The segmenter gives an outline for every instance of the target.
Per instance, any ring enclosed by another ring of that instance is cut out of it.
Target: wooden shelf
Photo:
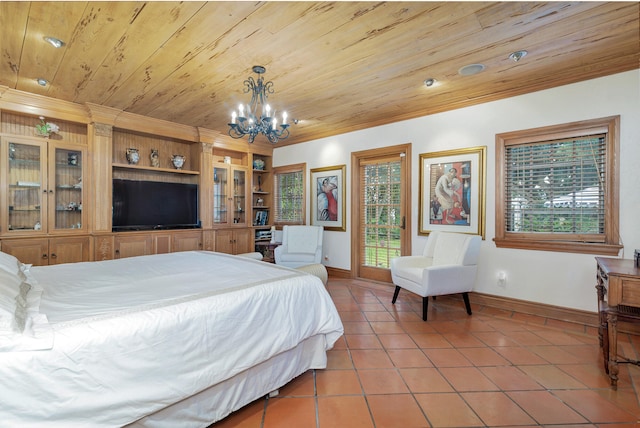
[[[113,168],[127,169],[132,170],[150,171],[181,174],[192,175],[199,175],[200,173],[199,171],[185,170],[174,169],[166,168],[162,168],[146,166],[142,166],[126,164],[112,163]]]

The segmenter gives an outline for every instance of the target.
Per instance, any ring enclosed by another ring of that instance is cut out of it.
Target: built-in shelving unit
[[[24,263],[45,264],[87,260],[102,260],[146,254],[201,249],[235,253],[254,251],[256,240],[264,242],[262,233],[270,229],[272,222],[272,145],[257,141],[251,145],[244,139],[233,139],[220,132],[164,121],[94,104],[79,104],[0,87],[0,200],[0,249],[19,255]],[[202,227],[184,230],[113,231],[113,184],[115,179],[189,184],[198,186],[198,213]],[[47,136],[37,135],[35,125],[41,124],[40,115],[59,126],[58,132]],[[175,165],[172,159],[177,156],[183,158],[183,165]],[[137,160],[126,157],[128,153],[137,152]]]

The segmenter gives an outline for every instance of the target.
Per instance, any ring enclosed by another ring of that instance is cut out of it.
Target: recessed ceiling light
[[[38,84],[39,85],[45,87],[49,83],[46,79],[42,78],[37,78],[36,81]]]
[[[521,50],[513,52],[509,55],[509,58],[515,62],[517,62],[525,56],[526,56],[528,52],[525,50]]]
[[[49,36],[45,36],[43,39],[50,44],[56,48],[61,48],[65,43],[61,40],[54,37]]]
[[[463,76],[468,76],[477,74],[481,72],[486,68],[483,64],[471,64],[458,69],[458,73]]]
[[[424,81],[425,86],[430,87],[434,85],[437,81],[437,80],[433,78],[429,78]]]

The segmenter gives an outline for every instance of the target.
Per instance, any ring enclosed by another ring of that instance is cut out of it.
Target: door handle
[[[406,217],[404,216],[402,216],[401,229],[403,229],[403,231],[406,227]]]

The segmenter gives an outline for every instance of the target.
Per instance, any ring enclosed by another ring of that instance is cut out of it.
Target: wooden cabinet
[[[106,260],[114,258],[122,258],[140,256],[154,254],[162,254],[180,251],[186,251],[199,250],[203,249],[203,234],[201,230],[164,230],[162,231],[147,231],[125,232],[114,234],[112,238],[107,235],[101,237],[97,240],[96,247],[104,246],[104,249],[96,248],[97,253],[96,260]]]
[[[83,237],[36,238],[20,239],[6,239],[2,241],[2,251],[13,255],[23,263],[39,266],[88,261],[90,260],[90,238],[87,236]]]
[[[114,244],[114,258],[122,258],[154,254],[153,253],[153,240],[151,234],[120,234],[115,237]]]
[[[248,228],[240,228],[236,229],[218,229],[215,233],[215,251],[231,254],[239,254],[249,252],[251,252],[252,240],[252,230]]]
[[[22,235],[38,235],[87,231],[86,216],[83,210],[83,182],[86,175],[84,165],[86,157],[86,147],[79,145],[16,137],[2,137],[2,144],[2,168],[3,208],[2,215],[2,232],[3,236]]]
[[[202,231],[176,231],[173,235],[173,241],[172,250],[173,252],[184,251],[190,251],[201,250],[203,249],[202,236]]]

